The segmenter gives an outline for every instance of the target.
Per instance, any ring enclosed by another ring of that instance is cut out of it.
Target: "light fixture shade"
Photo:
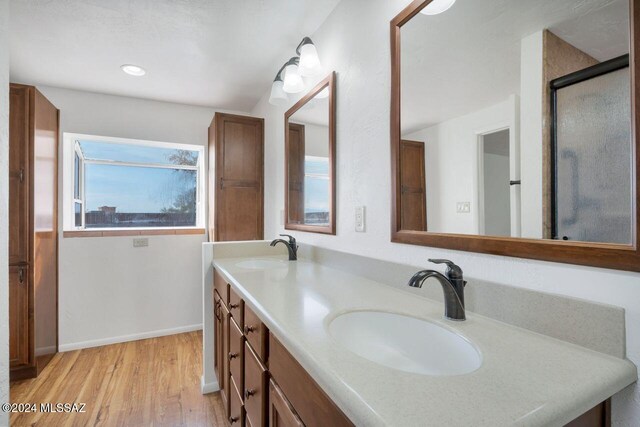
[[[301,92],[304,88],[304,83],[299,73],[298,69],[298,65],[294,64],[290,64],[285,67],[284,74],[284,79],[283,90],[288,93],[296,93]]]
[[[288,97],[283,88],[284,83],[281,79],[276,79],[272,85],[271,92],[269,100],[269,103],[276,106],[282,106],[286,105],[288,101]]]
[[[319,59],[315,45],[310,42],[300,47],[300,52],[299,71],[302,76],[313,76],[318,75],[322,71],[322,67]]]
[[[419,12],[428,15],[436,15],[442,13],[446,11],[453,6],[456,0],[434,0]]]

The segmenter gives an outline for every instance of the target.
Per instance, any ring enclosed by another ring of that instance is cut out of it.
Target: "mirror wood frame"
[[[336,234],[336,125],[336,105],[335,96],[336,90],[335,79],[335,71],[333,71],[298,101],[285,113],[284,118],[285,148],[285,174],[284,178],[285,192],[285,229],[334,235]],[[318,94],[327,87],[329,88],[329,177],[330,181],[329,192],[329,224],[325,226],[311,225],[291,223],[289,219],[289,133],[289,120],[292,115],[299,110]]]
[[[498,255],[632,271],[640,271],[640,250],[638,246],[640,239],[640,218],[638,214],[638,172],[640,164],[637,130],[640,124],[640,115],[638,109],[640,98],[640,64],[637,60],[640,46],[640,0],[629,0],[630,8],[630,30],[631,124],[633,169],[632,190],[634,195],[632,205],[634,221],[633,234],[633,243],[629,245],[505,237],[439,233],[405,230],[401,229],[399,162],[399,150],[401,135],[401,33],[401,27],[428,5],[433,0],[414,0],[390,22],[391,60],[391,101],[390,130],[392,183],[391,236],[392,242]]]

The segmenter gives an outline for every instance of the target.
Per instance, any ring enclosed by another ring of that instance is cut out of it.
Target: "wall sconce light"
[[[298,93],[304,90],[305,85],[302,77],[309,77],[317,75],[322,72],[322,67],[315,46],[309,37],[304,37],[296,49],[297,56],[292,57],[281,67],[273,81],[269,102],[272,105],[282,106],[286,104],[288,100],[287,93]]]

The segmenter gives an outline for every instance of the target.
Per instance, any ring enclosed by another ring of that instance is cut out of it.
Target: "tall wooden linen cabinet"
[[[209,128],[209,240],[215,241],[263,240],[263,225],[264,203],[263,197],[264,179],[264,119],[216,112]]]
[[[57,188],[57,178],[59,111],[35,87],[15,84],[10,84],[9,165],[9,300],[10,376],[11,380],[36,377],[58,350],[58,309],[57,305],[58,283]]]

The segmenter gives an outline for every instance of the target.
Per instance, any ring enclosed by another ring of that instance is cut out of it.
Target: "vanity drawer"
[[[229,300],[229,285],[219,272],[214,268],[214,290],[217,291],[221,298],[223,303],[226,305]]]
[[[268,330],[255,313],[249,307],[245,305],[244,310],[244,326],[243,330],[247,340],[262,362],[267,362],[267,352]]]
[[[233,427],[244,427],[244,407],[241,398],[236,389],[235,384],[232,385],[230,392],[230,402],[228,422]],[[232,384],[234,382],[233,377],[231,380]]]
[[[351,422],[296,360],[270,332],[269,337],[269,361],[268,365],[271,376],[278,385],[304,424],[309,427],[340,426],[354,426]]]
[[[238,388],[236,392],[240,393],[243,389],[243,378],[244,350],[244,338],[234,319],[231,317],[229,324],[229,351],[228,355],[229,359],[229,371]]]
[[[268,392],[267,387],[268,375],[267,370],[259,360],[257,355],[253,351],[247,342],[245,345],[245,375],[244,400],[246,415],[248,422],[254,427],[259,427],[266,426],[266,401]]]
[[[235,319],[238,325],[243,325],[243,315],[244,301],[238,295],[233,288],[229,287],[229,302],[228,307],[232,317]]]

